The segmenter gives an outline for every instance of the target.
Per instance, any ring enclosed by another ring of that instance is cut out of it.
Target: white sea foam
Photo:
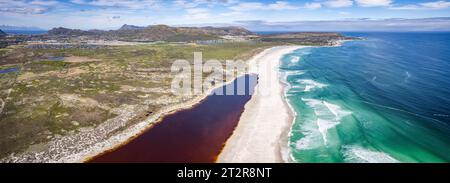
[[[299,82],[299,83],[303,85],[304,85],[304,91],[307,92],[311,91],[313,89],[318,88],[322,88],[327,86],[328,85],[317,82],[313,80],[307,79],[302,79],[297,81]]]
[[[328,130],[340,124],[340,120],[344,117],[351,114],[351,112],[341,109],[341,107],[337,105],[324,101],[315,99],[308,99],[302,98],[303,101],[309,106],[313,109],[316,116],[316,122],[318,127],[318,131],[319,131],[322,137],[324,144],[327,144],[328,142],[327,138]]]
[[[411,76],[411,74],[407,71],[405,71],[406,77],[404,79],[403,83],[407,83],[409,79]]]
[[[327,108],[335,117],[338,121],[339,116],[338,111],[339,113],[338,109],[339,111],[340,107],[336,105],[328,103],[329,102],[324,101],[323,103]]]
[[[304,51],[300,52],[300,55],[303,56],[311,54],[311,52],[309,51],[302,50]]]
[[[315,113],[318,118],[324,117],[327,119],[339,121],[342,117],[352,114],[351,113],[350,111],[343,110],[339,105],[333,104],[323,100],[301,98],[309,107],[313,108]]]
[[[375,81],[377,78],[378,77],[374,76],[371,81]]]
[[[298,63],[300,61],[300,57],[298,56],[292,56],[290,62],[293,63]]]
[[[323,102],[324,104],[330,112],[334,115],[336,120],[340,120],[343,117],[351,114],[351,112],[350,111],[342,110],[340,106],[326,102],[326,101]]]
[[[322,103],[322,102],[321,100],[313,99],[301,98],[301,100],[305,102],[307,105],[313,108],[318,105]]]
[[[305,137],[302,138],[296,142],[296,149],[305,150],[309,149],[313,149],[313,147],[312,146],[317,143],[314,143],[313,135],[310,133],[305,133]]]
[[[305,73],[305,71],[303,70],[288,70],[283,72],[287,75],[301,75]]]
[[[326,145],[327,143],[327,134],[329,129],[334,128],[337,124],[338,126],[339,122],[327,120],[322,119],[318,118],[316,122],[317,122],[319,132],[321,133],[322,137],[323,140]]]
[[[377,151],[373,151],[368,149],[363,148],[359,146],[354,145],[352,146],[346,146],[343,148],[343,152],[345,160],[349,162],[366,163],[397,163],[400,162],[386,153]]]
[[[280,72],[280,79],[285,85],[289,86],[288,89],[293,87],[287,80],[289,76],[296,75],[300,75],[304,74],[304,71],[302,70],[291,70],[289,71],[284,71]]]

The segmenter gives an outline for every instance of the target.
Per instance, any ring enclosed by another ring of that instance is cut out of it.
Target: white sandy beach
[[[283,87],[278,78],[278,69],[279,61],[283,55],[300,48],[299,46],[285,46],[270,48],[254,56],[250,61],[250,73],[254,73],[259,75],[259,83],[256,90],[258,95],[253,96],[251,100],[246,104],[245,109],[238,126],[233,135],[228,141],[224,150],[219,157],[218,162],[281,162],[281,147],[287,146],[287,134],[292,120],[289,109],[283,98]],[[129,106],[123,109],[127,113],[127,117],[121,117],[117,120],[103,124],[98,127],[62,138],[50,142],[48,150],[38,153],[31,151],[11,156],[1,160],[7,162],[83,162],[90,158],[126,142],[141,133],[150,126],[158,121],[163,116],[184,109],[189,108],[193,106],[204,99],[208,95],[201,95],[188,102],[165,108],[148,119],[137,124],[106,140],[101,139],[101,135],[93,134],[92,131],[99,132],[107,132],[109,128],[114,128],[121,127],[130,118],[128,112],[131,116],[132,112],[136,110],[133,106]],[[92,135],[97,136],[101,141],[100,143],[83,140],[76,144],[66,142],[85,138]],[[208,94],[216,87],[209,89]]]
[[[268,49],[262,52],[250,60],[250,73],[258,74],[258,83],[256,93],[246,105],[238,125],[233,134],[228,140],[217,161],[225,163],[264,163],[283,162],[287,153],[287,140],[289,131],[293,117],[288,105],[284,99],[284,87],[279,78],[279,64],[282,57],[286,54],[298,49],[303,48],[302,46],[282,46]]]

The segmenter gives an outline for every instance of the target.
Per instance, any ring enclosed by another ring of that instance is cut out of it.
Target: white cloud
[[[350,31],[368,31],[366,30],[375,31],[450,31],[450,18],[424,18],[422,19],[360,19],[352,20],[348,19],[344,20],[329,20],[307,21],[274,22],[260,21],[241,21],[237,22],[241,26],[256,31],[343,31],[341,32]]]
[[[450,6],[450,2],[444,1],[438,1],[434,2],[423,3],[419,4],[426,8],[439,9],[449,8]]]
[[[194,8],[203,5],[205,5],[209,7],[218,5],[227,6],[235,4],[239,2],[238,0],[176,0],[172,2],[175,7],[184,8]]]
[[[89,4],[84,0],[71,0],[70,2],[74,3],[75,4]]]
[[[244,14],[244,13],[237,11],[230,11],[232,12],[227,12],[219,14],[221,16],[226,17],[230,17],[243,16]]]
[[[160,3],[160,1],[158,0],[95,0],[91,1],[81,0],[71,0],[72,3],[78,4],[95,6],[112,7],[116,7],[132,9],[144,9],[153,7],[157,7]]]
[[[248,2],[240,3],[234,6],[232,6],[229,8],[235,11],[243,11],[262,10],[289,10],[298,9],[298,7],[292,5],[288,2],[284,1],[276,1],[275,3],[269,4],[265,4],[258,2]]]
[[[396,5],[389,8],[391,9],[398,10],[417,10],[436,9],[442,9],[449,8],[450,6],[450,2],[444,1],[437,1],[435,2],[431,2],[415,4],[400,5]]]
[[[210,18],[210,14],[208,9],[202,8],[191,8],[186,10],[187,14],[186,13],[185,18],[190,19],[205,19]]]
[[[197,4],[197,3],[185,0],[176,0],[172,3],[177,7],[184,8],[193,8],[198,6],[200,4]]]
[[[272,4],[268,4],[267,7],[267,9],[274,10],[291,10],[299,8],[292,5],[288,2],[284,1],[276,1],[276,2]]]
[[[21,14],[40,14],[45,13],[56,6],[60,4],[59,2],[51,0],[47,1],[37,0],[28,1],[24,0],[13,0],[15,1],[7,0],[0,0],[0,12],[6,13]]]
[[[364,7],[373,7],[386,6],[390,6],[392,4],[392,0],[355,0],[358,5]]]
[[[50,6],[58,5],[59,3],[58,1],[50,0],[45,1],[41,0],[35,0],[28,3],[34,5]]]
[[[399,10],[414,10],[424,8],[422,7],[417,5],[410,4],[408,5],[393,6],[388,9]]]
[[[37,7],[0,7],[0,12],[10,13],[21,14],[41,14],[46,12],[47,10],[47,8]]]
[[[337,8],[352,7],[353,5],[353,0],[324,0],[326,1],[316,2],[306,3],[305,6],[305,8],[312,9],[317,9],[323,7],[321,6],[325,6],[331,8]]]
[[[237,11],[248,11],[262,9],[264,8],[264,5],[262,3],[256,2],[248,2],[244,3],[239,3],[238,5],[230,7],[230,9]]]
[[[311,2],[313,3],[306,3],[304,7],[308,9],[318,9],[322,7],[323,6],[319,3]]]
[[[349,7],[353,6],[353,1],[351,0],[327,0],[329,1],[325,1],[324,3],[327,7],[336,8]]]

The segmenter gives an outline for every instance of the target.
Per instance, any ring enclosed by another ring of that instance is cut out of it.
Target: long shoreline
[[[128,143],[140,135],[151,129],[154,125],[158,123],[166,116],[178,112],[178,111],[188,109],[194,107],[207,98],[214,89],[221,87],[234,81],[234,78],[233,80],[221,83],[211,88],[205,93],[195,97],[186,102],[164,108],[145,120],[127,128],[119,133],[105,140],[103,140],[94,144],[76,144],[77,147],[66,147],[70,149],[82,149],[80,150],[70,151],[63,149],[58,149],[52,148],[53,144],[64,144],[65,141],[71,141],[74,139],[81,138],[86,135],[92,135],[89,131],[105,130],[108,126],[104,127],[100,126],[94,129],[83,132],[80,134],[76,134],[53,141],[49,143],[51,148],[49,151],[39,152],[27,152],[9,156],[0,160],[6,162],[86,162],[93,158],[94,158],[124,145]],[[265,58],[270,50],[277,49],[287,49],[289,48],[294,50],[300,48],[299,46],[295,46],[296,48],[292,46],[278,46],[266,49],[252,57],[249,61],[250,68],[248,72],[240,74],[235,78],[248,74],[257,73],[257,61]],[[131,106],[125,106],[127,111],[138,110]],[[104,125],[121,125],[122,122],[115,124],[117,122],[112,122],[112,124],[106,124]],[[285,96],[281,91],[277,96]],[[281,161],[280,154],[276,157]],[[122,121],[126,121],[126,116]],[[255,98],[253,97],[249,102]],[[55,155],[57,157],[51,157]]]
[[[146,120],[147,126],[137,129],[139,131],[127,132],[123,132],[122,138],[122,142],[116,143],[113,145],[84,157],[82,161],[77,162],[86,162],[94,158],[102,155],[120,147],[128,143],[149,130],[156,124],[162,121],[165,116],[175,113],[179,111],[192,108],[199,104],[204,100],[216,89],[233,82],[234,78],[233,80],[221,83],[211,88],[206,92],[202,95],[200,95],[186,103],[183,103],[173,106],[162,111],[157,115],[153,118]],[[255,55],[248,61],[249,67],[248,72],[241,74],[235,77],[237,78],[247,74],[258,74],[258,68],[259,60],[264,59],[270,51],[276,49],[281,49],[274,54],[281,57],[286,54],[298,49],[306,47],[304,46],[277,46],[275,47],[268,48]],[[277,150],[274,152],[278,153],[277,158],[277,162],[283,162],[285,158],[283,152],[287,152],[288,135],[290,134],[287,133],[279,138],[282,140],[279,142],[285,142],[287,143],[282,143],[278,146],[276,146]],[[293,120],[295,115],[292,114],[292,110],[289,109],[287,113],[288,115],[287,123],[284,129],[285,132],[289,132],[291,127],[291,123]],[[278,94],[278,96],[285,96],[284,90],[285,86],[282,86],[282,90]],[[283,99],[284,107],[289,107],[287,101]],[[220,157],[221,153],[222,155],[223,149],[218,156],[217,162],[219,162]],[[125,134],[134,134],[129,137],[125,137]],[[252,102],[253,98],[244,106],[247,108],[248,103]],[[278,80],[280,85],[281,83],[277,76],[277,82]],[[241,122],[241,120],[239,120],[238,127]],[[245,113],[246,109],[241,116]],[[225,144],[224,150],[226,146]],[[278,69],[278,63],[277,66]]]
[[[182,103],[177,105],[172,106],[163,110],[153,117],[146,120],[140,123],[116,136],[121,138],[107,148],[98,149],[90,154],[85,156],[81,159],[80,159],[75,162],[86,162],[92,159],[110,151],[120,147],[128,143],[142,134],[149,130],[151,130],[152,126],[162,121],[165,116],[175,113],[179,111],[192,108],[199,104],[204,100],[216,89],[233,82],[234,78],[233,80],[221,83],[211,88],[206,92],[202,95],[198,96],[186,103]],[[302,48],[305,46],[279,46],[268,48],[259,53],[255,55],[248,61],[249,67],[249,71],[236,76],[236,78],[240,77],[247,74],[258,74],[258,60],[263,59],[270,50],[277,49],[286,49],[290,50],[286,53],[282,53],[281,56],[300,48]],[[289,122],[293,120],[292,110],[288,110],[289,115],[287,120],[289,124],[285,126],[285,131],[289,131],[291,126]],[[277,146],[278,150],[275,152],[279,152],[278,159],[281,162],[283,154],[281,154],[284,150],[285,146]],[[287,143],[288,137],[287,133],[282,141]],[[279,96],[284,96],[284,89],[279,94]],[[282,99],[286,106],[289,105],[286,100]],[[144,123],[145,123],[143,127],[137,127],[138,125]],[[248,103],[252,101],[254,97],[248,102]],[[128,130],[132,130],[131,132],[127,132]]]
[[[226,163],[268,163],[283,162],[287,161],[289,132],[294,117],[293,112],[289,107],[289,105],[285,99],[285,86],[281,81],[279,77],[279,64],[283,56],[306,46],[281,46],[268,49],[253,58],[250,62],[250,72],[258,74],[259,79],[255,95],[251,97],[253,98],[245,105],[245,109],[233,134],[226,143],[224,148],[218,158],[217,162]]]
[[[132,118],[134,114],[133,111],[140,110],[133,106],[123,106],[123,110],[133,114],[129,114],[119,120],[111,122],[106,122],[93,129],[88,129],[85,131],[56,139],[47,143],[47,150],[37,152],[28,150],[22,153],[12,154],[0,160],[0,162],[40,162],[55,163],[76,162],[81,163],[86,162],[92,159],[122,146],[128,143],[140,135],[151,129],[154,125],[162,121],[164,117],[182,110],[189,109],[199,104],[204,100],[216,89],[231,83],[237,78],[245,75],[249,73],[241,73],[234,77],[232,80],[216,84],[205,92],[187,101],[171,106],[166,107],[157,112],[152,116],[136,124],[126,128],[126,129],[104,140],[93,142],[86,142],[86,144],[73,144],[74,139],[81,139],[87,136],[96,135],[92,132],[99,131],[110,131],[111,126],[120,126],[128,120]],[[71,142],[72,146],[66,146],[62,149],[57,146],[69,142]],[[252,55],[252,59],[257,55]],[[112,127],[115,129],[118,127]]]

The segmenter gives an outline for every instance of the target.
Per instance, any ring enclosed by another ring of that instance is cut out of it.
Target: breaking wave
[[[351,114],[351,112],[341,109],[341,107],[337,105],[321,100],[313,99],[308,99],[302,98],[302,102],[303,100],[307,105],[313,109],[316,117],[316,122],[318,129],[317,129],[320,133],[322,137],[324,144],[327,144],[328,140],[327,139],[327,134],[329,129],[333,128],[339,124],[341,119],[346,116]]]
[[[304,87],[304,92],[308,92],[314,89],[319,88],[323,88],[327,86],[328,85],[317,82],[313,80],[307,79],[302,79],[297,81]]]
[[[289,143],[292,160],[296,162],[369,162],[373,163],[386,162],[450,162],[450,127],[448,111],[450,104],[450,76],[448,72],[450,65],[445,59],[449,57],[450,44],[446,40],[450,39],[450,34],[392,34],[388,33],[372,34],[361,33],[360,37],[368,37],[363,41],[350,41],[339,47],[320,47],[300,49],[284,57],[279,71],[286,74],[284,78],[287,84],[285,96],[296,115],[290,132]],[[430,36],[438,39],[429,39]]]
[[[375,151],[363,148],[362,147],[353,145],[354,146],[344,146],[343,149],[343,153],[345,160],[349,162],[362,163],[398,163],[400,162],[389,155],[389,154],[377,151]]]

